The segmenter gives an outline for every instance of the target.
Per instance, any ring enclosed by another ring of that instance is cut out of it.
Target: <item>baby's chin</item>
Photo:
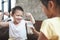
[[[16,22],[18,23],[22,22],[20,21],[22,20],[18,21]]]

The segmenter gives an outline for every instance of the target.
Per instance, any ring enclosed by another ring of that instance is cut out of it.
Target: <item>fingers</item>
[[[25,16],[28,17],[32,16],[32,14],[30,13],[25,13]]]
[[[31,27],[29,27],[33,30],[31,31],[35,31],[35,28]]]

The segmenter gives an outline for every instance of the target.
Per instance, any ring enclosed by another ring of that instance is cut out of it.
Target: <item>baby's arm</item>
[[[9,22],[0,22],[0,27],[9,27]]]
[[[34,24],[35,24],[35,20],[31,13],[27,13],[25,14],[27,18],[28,17],[29,17],[31,22]]]

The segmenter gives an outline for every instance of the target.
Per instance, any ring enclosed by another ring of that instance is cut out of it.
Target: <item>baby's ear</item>
[[[54,2],[53,1],[49,1],[48,6],[48,8],[52,10],[55,6]]]

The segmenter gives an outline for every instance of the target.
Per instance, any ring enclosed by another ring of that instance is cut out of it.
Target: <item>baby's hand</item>
[[[30,13],[25,13],[26,18],[27,17],[31,17],[33,15]]]
[[[33,32],[33,33],[37,30],[35,28],[31,27],[30,27]]]

